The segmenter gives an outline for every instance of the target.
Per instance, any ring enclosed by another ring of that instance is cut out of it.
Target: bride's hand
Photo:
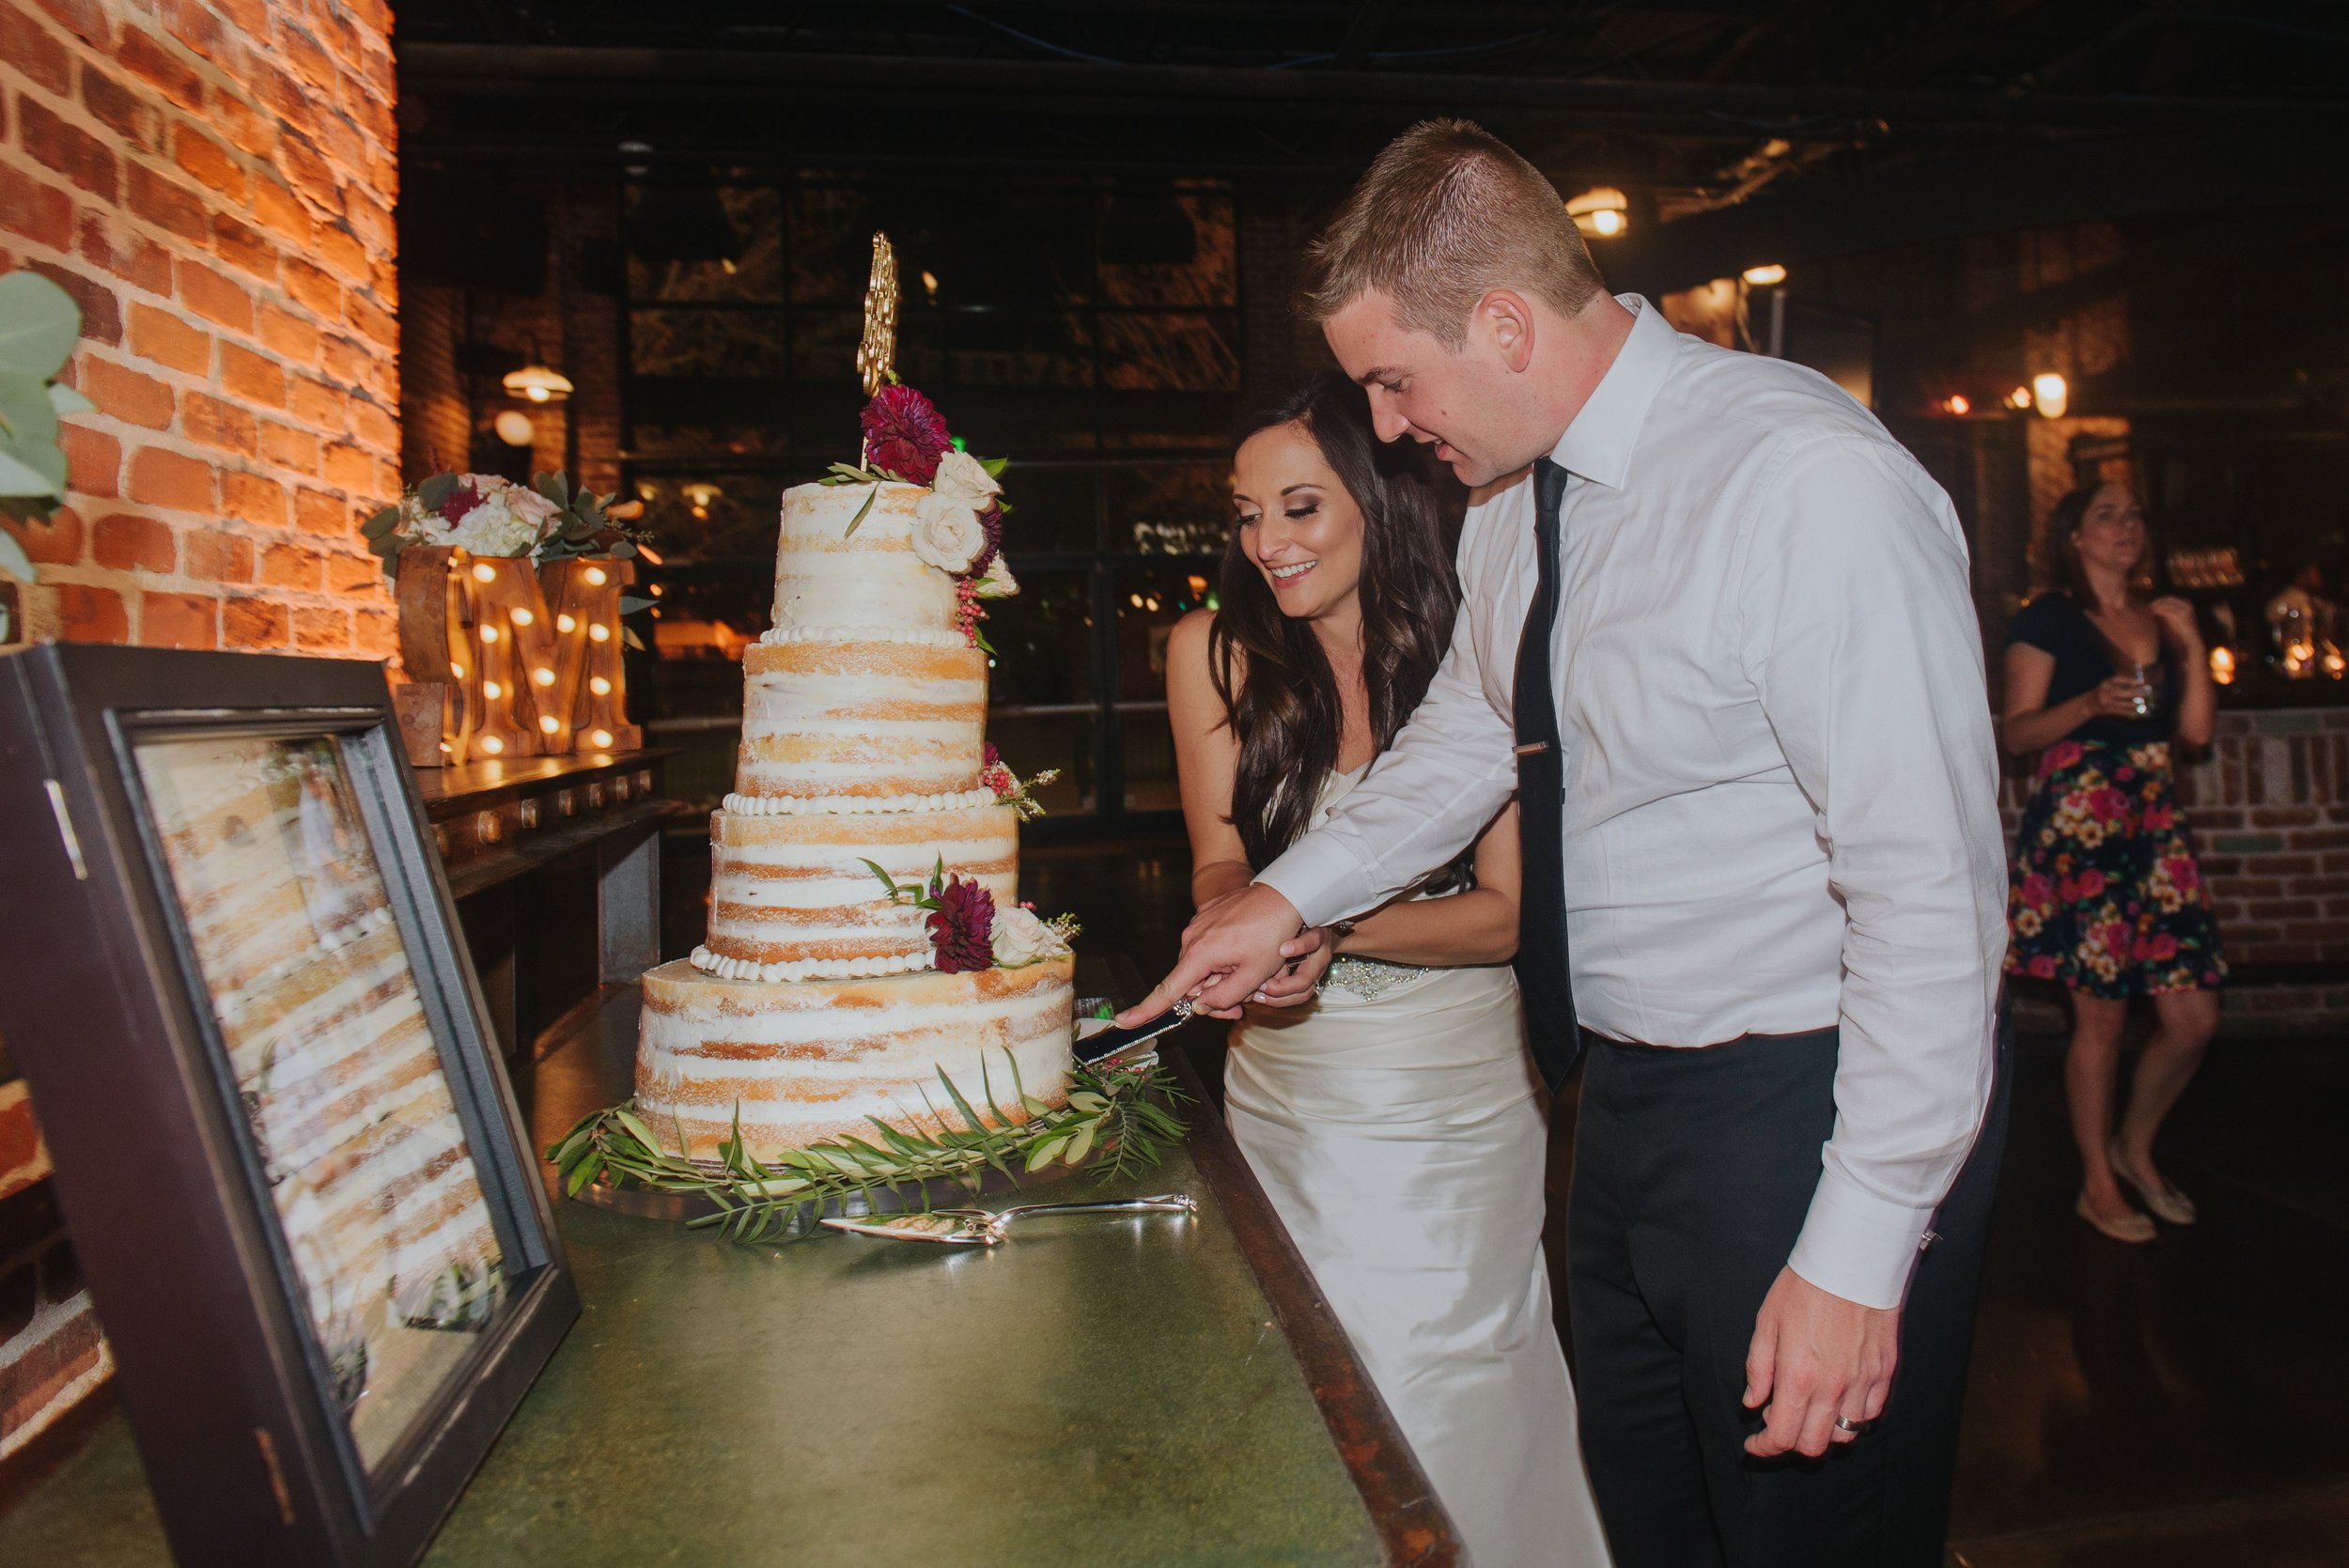
[[[1320,980],[1335,955],[1335,935],[1327,927],[1314,927],[1302,931],[1280,949],[1284,965],[1260,986],[1250,1000],[1271,1006],[1296,1006],[1313,999]]]

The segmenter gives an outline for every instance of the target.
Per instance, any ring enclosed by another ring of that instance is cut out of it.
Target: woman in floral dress
[[[2153,1240],[2155,1224],[2123,1195],[2132,1187],[2152,1215],[2177,1225],[2194,1220],[2194,1204],[2155,1169],[2155,1135],[2200,1065],[2218,1018],[2217,990],[2226,976],[2217,932],[2172,784],[2171,744],[2207,745],[2216,716],[2216,693],[2191,606],[2175,597],[2146,601],[2132,584],[2149,550],[2142,510],[2126,486],[2108,484],[2075,490],[2057,505],[2051,530],[2064,565],[2064,587],[2033,599],[2014,620],[2007,644],[2003,740],[2015,753],[2042,753],[2011,870],[2009,973],[2061,980],[2070,991],[2075,1023],[2065,1069],[2071,1119],[2085,1174],[2077,1212],[2104,1234],[2130,1243]],[[2114,1117],[2123,1029],[2131,998],[2151,996],[2157,1024],[2139,1059],[2125,1110]]]

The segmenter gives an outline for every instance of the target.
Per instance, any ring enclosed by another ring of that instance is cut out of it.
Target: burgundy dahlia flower
[[[945,421],[926,397],[910,386],[883,385],[859,415],[865,440],[867,464],[911,483],[928,485],[934,480],[941,457],[952,445]]]
[[[994,962],[991,940],[994,908],[990,893],[979,883],[954,876],[938,892],[938,907],[926,921],[936,955],[936,969],[942,972],[972,971],[991,968]]]

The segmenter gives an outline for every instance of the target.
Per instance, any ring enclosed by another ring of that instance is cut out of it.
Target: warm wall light
[[[508,373],[502,379],[502,385],[506,392],[537,404],[568,398],[574,390],[573,383],[559,372],[545,365],[534,362]]]
[[[933,272],[926,269],[921,272],[920,277],[928,299],[934,302],[938,295],[940,285],[938,278]]]
[[[2009,393],[2004,400],[2006,407],[2016,410],[2027,410],[2032,406],[2032,395],[2030,387],[2018,385]]]
[[[2061,418],[2068,406],[2068,385],[2062,375],[2053,372],[2043,372],[2034,376],[2031,382],[2032,396],[2039,413],[2049,418]]]
[[[517,410],[507,410],[498,413],[493,421],[493,428],[499,439],[507,445],[515,447],[526,447],[533,444],[536,437],[535,426],[528,415]]]
[[[1587,238],[1617,238],[1627,230],[1627,201],[1623,192],[1612,187],[1595,187],[1568,199],[1566,209],[1580,233]]]
[[[1788,275],[1786,268],[1781,264],[1765,264],[1746,269],[1741,275],[1744,282],[1750,287],[1771,287],[1783,283]]]
[[[1952,394],[1943,400],[1943,407],[1951,415],[1963,416],[1969,412],[1971,407],[1970,400],[1962,394]]]
[[[2211,676],[2216,684],[2230,685],[2235,679],[2236,666],[2235,656],[2231,648],[2222,644],[2210,647],[2208,659]]]

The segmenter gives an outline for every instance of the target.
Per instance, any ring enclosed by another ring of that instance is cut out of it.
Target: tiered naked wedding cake
[[[1018,822],[1034,807],[983,738],[988,658],[977,629],[979,601],[1015,590],[998,551],[1003,506],[991,466],[951,447],[935,410],[909,388],[887,386],[866,410],[866,466],[785,492],[771,628],[746,652],[744,721],[735,789],[711,818],[712,884],[707,943],[644,976],[636,1111],[674,1152],[710,1160],[737,1123],[753,1157],[872,1129],[869,1117],[910,1127],[941,1101],[941,1071],[973,1098],[984,1080],[1015,1121],[1026,1113],[1010,1081],[1049,1107],[1066,1103],[1070,1058],[1073,968],[1064,930],[1017,903]]]

